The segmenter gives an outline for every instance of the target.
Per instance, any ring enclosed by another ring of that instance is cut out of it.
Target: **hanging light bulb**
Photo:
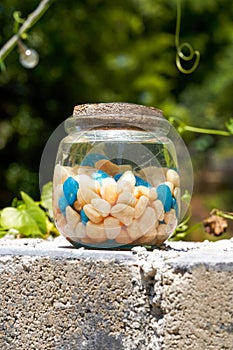
[[[28,68],[30,69],[35,67],[38,63],[39,61],[39,57],[37,52],[33,49],[31,49],[27,48],[24,53],[20,54],[19,59],[20,62],[23,67]]]
[[[38,64],[39,60],[39,56],[36,50],[29,48],[25,45],[23,44],[21,40],[18,40],[17,45],[18,43],[19,51],[19,60],[22,66],[29,69],[33,68]]]

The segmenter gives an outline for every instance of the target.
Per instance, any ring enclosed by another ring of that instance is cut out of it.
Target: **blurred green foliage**
[[[66,1],[56,0],[40,20],[28,33],[26,44],[36,49],[40,56],[39,66],[28,71],[19,64],[17,48],[5,60],[6,70],[0,74],[0,207],[7,205],[13,196],[18,195],[20,191],[25,191],[35,198],[39,198],[38,174],[40,158],[47,140],[55,128],[72,113],[74,105],[83,103],[123,101],[155,106],[163,110],[165,115],[178,117],[185,123],[200,127],[219,129],[225,129],[225,123],[232,117],[233,103],[232,95],[233,87],[233,7],[229,0],[202,1],[204,0],[182,1],[181,42],[187,41],[201,53],[200,65],[192,75],[185,75],[179,72],[175,64],[176,51],[175,46],[176,0],[120,0],[116,1],[96,0],[72,0]],[[232,157],[232,139],[222,141],[222,137],[211,135],[198,135],[187,131],[183,136],[188,144],[193,155],[194,165],[199,171],[205,163],[208,150],[217,149],[231,149]],[[0,45],[4,44],[13,34],[14,27],[13,12],[20,11],[23,19],[40,3],[34,0],[2,0],[0,6]]]
[[[21,237],[42,238],[46,239],[50,236],[58,236],[59,233],[54,224],[51,216],[52,206],[52,181],[44,186],[42,192],[41,197],[39,202],[35,202],[32,198],[22,191],[20,194],[22,199],[15,198],[13,199],[11,207],[6,207],[0,211],[0,238],[7,234],[11,234],[17,237]]]

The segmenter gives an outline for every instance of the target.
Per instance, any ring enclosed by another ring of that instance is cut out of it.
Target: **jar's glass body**
[[[133,122],[134,118],[117,113],[109,119],[109,112],[107,117],[97,119],[92,115],[92,127],[80,127],[82,117],[78,116],[72,117],[70,130],[70,119],[67,123],[70,134],[60,143],[55,167],[53,185],[53,208],[55,221],[59,231],[75,246],[86,246],[96,248],[113,248],[123,246],[146,245],[158,245],[165,241],[174,231],[178,223],[181,211],[181,204],[180,173],[176,150],[172,140],[168,136],[169,125],[167,121],[155,115],[154,125],[143,125]],[[136,119],[141,120],[143,115],[137,115]]]

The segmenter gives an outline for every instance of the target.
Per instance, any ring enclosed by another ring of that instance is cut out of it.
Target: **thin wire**
[[[189,74],[193,72],[197,67],[199,63],[200,59],[200,53],[198,50],[194,50],[192,46],[188,43],[187,42],[179,44],[181,43],[179,41],[180,39],[181,16],[181,0],[177,0],[177,14],[176,25],[175,38],[176,52],[177,50],[176,57],[176,64],[179,71],[185,74]],[[193,65],[190,69],[184,69],[181,63],[181,59],[187,61],[191,61],[194,57],[195,55],[196,57],[195,61]],[[181,51],[185,48],[188,50],[189,54],[186,54]]]

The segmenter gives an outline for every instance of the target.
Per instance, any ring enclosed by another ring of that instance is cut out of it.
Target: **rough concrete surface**
[[[134,248],[133,251],[96,251],[85,249],[75,249],[60,237],[53,241],[0,239],[0,269],[1,273],[0,286],[0,349],[74,350],[171,350],[175,349],[210,350],[233,349],[233,240],[212,243],[170,242],[162,247],[151,252],[141,247]]]

